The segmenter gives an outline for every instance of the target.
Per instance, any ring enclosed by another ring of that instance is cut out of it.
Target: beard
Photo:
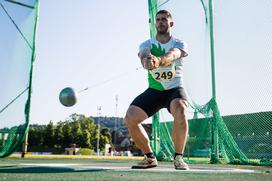
[[[157,33],[161,35],[167,34],[168,32],[168,28],[166,26],[160,25],[157,27]]]

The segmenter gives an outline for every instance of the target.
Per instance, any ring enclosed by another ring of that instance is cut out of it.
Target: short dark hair
[[[167,18],[168,17],[172,18],[172,16],[170,12],[166,10],[160,10],[156,13],[156,17],[158,14],[167,14]]]

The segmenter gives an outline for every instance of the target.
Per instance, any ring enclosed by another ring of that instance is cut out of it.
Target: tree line
[[[64,152],[64,149],[68,147],[72,144],[76,144],[77,147],[88,148],[93,150],[97,150],[97,141],[99,135],[99,148],[101,151],[105,151],[105,144],[111,144],[112,140],[110,130],[107,128],[101,128],[96,124],[94,123],[94,119],[91,117],[87,117],[83,115],[73,114],[67,120],[58,122],[56,125],[51,121],[46,125],[30,125],[28,135],[28,143],[30,152],[39,151]],[[100,134],[98,133],[100,129]]]

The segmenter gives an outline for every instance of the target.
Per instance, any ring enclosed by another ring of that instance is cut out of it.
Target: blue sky
[[[116,116],[116,97],[118,94],[118,116],[124,116],[126,110],[129,104],[135,96],[146,88],[147,84],[145,75],[145,71],[135,69],[141,66],[137,56],[138,47],[141,42],[149,37],[148,16],[147,2],[145,0],[137,1],[83,1],[79,2],[63,0],[57,1],[50,0],[40,2],[40,13],[37,43],[37,58],[35,66],[33,97],[32,102],[32,119],[34,122],[47,121],[51,120],[56,121],[63,120],[73,113],[85,114],[87,116],[97,116],[97,107],[102,106],[101,114],[107,116]],[[77,90],[81,90],[87,87],[92,87],[86,91],[81,93],[78,98],[78,102],[75,106],[67,108],[60,104],[58,98],[58,93],[65,87],[72,87]],[[111,80],[106,83],[102,83],[107,80]]]
[[[94,0],[82,0],[78,1],[66,0],[41,0],[37,37],[36,58],[33,80],[33,89],[31,111],[31,123],[47,124],[50,120],[56,122],[67,119],[73,113],[85,114],[87,116],[94,116],[98,114],[97,107],[101,105],[101,115],[106,116],[116,116],[116,96],[118,95],[117,115],[123,117],[131,101],[147,87],[146,71],[142,69],[135,70],[142,65],[137,56],[139,43],[149,38],[149,32],[147,0],[124,0],[116,1]],[[238,3],[234,0],[230,0],[225,5],[223,1],[215,1],[215,35],[217,99],[221,113],[225,115],[265,111],[271,111],[272,101],[271,61],[272,57],[272,15],[271,11],[272,4],[267,1],[244,1]],[[209,34],[205,21],[205,16],[200,1],[171,0],[162,7],[171,11],[175,22],[173,32],[175,36],[187,42],[189,46],[189,57],[185,59],[185,86],[190,96],[199,104],[205,104],[211,97],[211,78],[210,71]],[[66,87],[72,87],[77,90],[81,90],[87,87],[91,87],[79,95],[77,105],[68,108],[61,105],[58,100],[59,92]],[[0,43],[0,47],[8,45]],[[1,32],[3,38],[5,33]]]

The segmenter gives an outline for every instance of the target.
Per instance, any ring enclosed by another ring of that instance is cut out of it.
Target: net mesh
[[[173,17],[174,22],[173,35],[187,42],[189,46],[189,56],[184,59],[185,87],[190,98],[189,121],[189,136],[184,154],[196,157],[207,157],[211,163],[225,162],[230,163],[271,165],[272,153],[271,135],[272,129],[272,78],[272,66],[269,62],[272,57],[272,22],[271,1],[264,0],[220,1],[202,0],[197,1],[179,0],[149,0],[149,7],[151,36],[155,35],[154,24],[154,14],[161,9],[169,10]],[[160,160],[172,160],[174,151],[173,143],[171,139],[171,132],[173,124],[173,119],[165,109],[153,117],[151,139],[151,145],[155,153]]]
[[[35,56],[35,32],[37,19],[38,1],[36,0],[0,0],[0,20],[1,24],[0,33],[0,80],[1,89],[0,100],[0,157],[5,157],[12,153],[19,146],[20,146],[25,137],[28,128],[31,91],[31,84],[33,64]]]

